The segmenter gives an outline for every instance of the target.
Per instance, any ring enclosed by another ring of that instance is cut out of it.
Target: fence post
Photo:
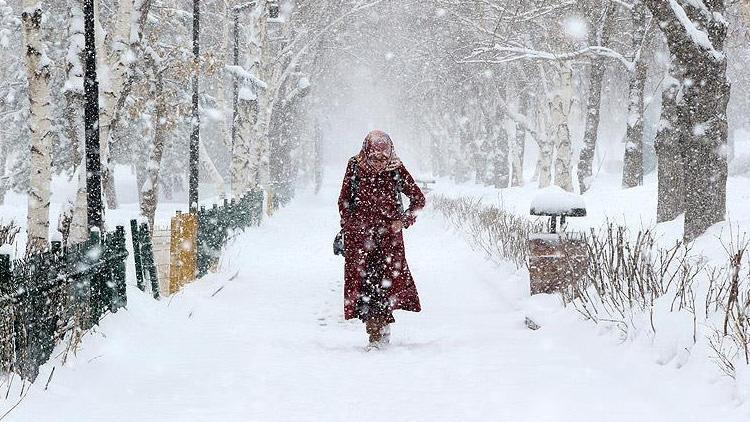
[[[256,189],[254,192],[254,199],[253,203],[254,211],[254,221],[253,221],[256,226],[260,225],[262,220],[264,195],[262,189]]]
[[[211,216],[209,211],[206,211],[205,207],[202,206],[198,213],[198,228],[197,243],[198,251],[197,259],[198,277],[201,277],[207,274],[209,265],[209,256],[210,246],[209,241],[211,230]]]
[[[140,234],[142,243],[143,265],[148,274],[150,281],[153,297],[158,300],[160,296],[157,271],[155,265],[150,233],[149,230],[148,224],[144,222],[140,227]]]
[[[145,292],[145,286],[143,274],[143,269],[141,251],[140,239],[138,227],[137,220],[133,219],[130,221],[132,244],[133,242],[133,253],[134,257],[135,267],[137,286],[140,290]]]
[[[238,210],[238,204],[235,198],[232,198],[227,208],[228,218],[228,227],[234,230],[238,229],[240,226],[240,220]]]
[[[15,361],[15,357],[13,339],[15,332],[13,320],[14,311],[11,302],[6,302],[0,309],[0,315],[2,318],[2,324],[0,325],[2,338],[0,340],[0,369],[5,372],[11,371]],[[5,254],[0,254],[0,293],[7,294],[11,292],[11,263],[10,256]]]
[[[125,244],[125,232],[123,226],[116,226],[113,238],[112,251],[113,255],[112,257],[113,261],[111,264],[114,285],[113,290],[115,294],[112,303],[112,311],[115,312],[121,307],[127,306],[126,277],[126,268],[125,264],[127,256],[127,250]]]
[[[210,240],[211,248],[209,268],[214,268],[218,261],[218,255],[226,235],[225,224],[226,226],[226,218],[224,214],[224,209],[218,207],[218,205],[214,202],[212,209],[214,220],[212,227]]]
[[[7,293],[9,285],[11,281],[10,256],[6,254],[0,254],[0,292]]]
[[[90,316],[89,327],[98,324],[103,308],[103,285],[106,281],[102,269],[97,267],[98,262],[103,252],[102,249],[101,234],[98,229],[92,227],[87,250],[85,249],[83,258],[89,267],[92,268],[90,280],[90,305],[91,311]]]

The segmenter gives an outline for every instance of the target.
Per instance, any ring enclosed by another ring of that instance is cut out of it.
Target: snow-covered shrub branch
[[[702,256],[692,252],[691,245],[678,240],[669,247],[659,243],[652,228],[643,228],[636,233],[623,226],[608,221],[601,227],[582,234],[580,238],[585,242],[588,265],[583,277],[573,281],[560,292],[564,303],[571,306],[587,319],[597,324],[611,324],[618,330],[622,340],[643,338],[652,343],[664,342],[688,352],[697,345],[707,349],[705,355],[711,356],[723,372],[733,377],[738,364],[750,365],[750,266],[745,253],[750,243],[744,236],[730,235],[730,243],[724,246],[727,256],[726,263],[717,265],[709,262]],[[435,194],[431,199],[431,206],[453,226],[467,234],[472,246],[482,251],[495,263],[513,263],[518,268],[526,267],[529,255],[528,240],[530,234],[543,232],[544,222],[515,214],[498,206],[486,205],[479,199],[468,197],[451,198]]]
[[[469,197],[461,197],[454,199],[439,195],[431,197],[431,205],[446,218],[455,227],[466,231],[471,237],[472,245],[482,250],[495,262],[511,262],[519,268],[526,267],[528,260],[528,238],[530,234],[540,232],[544,226],[541,220],[533,220],[519,216],[500,207],[483,204],[481,200]]]
[[[634,314],[653,311],[655,303],[663,296],[671,295],[669,310],[694,309],[693,283],[701,268],[700,260],[691,254],[689,248],[679,241],[669,248],[662,248],[656,243],[652,229],[642,229],[633,237],[627,227],[607,222],[603,228],[591,231],[583,236],[587,248],[588,266],[583,278],[574,281],[568,290],[562,292],[566,301],[574,305],[584,316],[598,322],[600,318],[620,321],[627,326],[633,319]],[[652,319],[651,328],[656,331]]]

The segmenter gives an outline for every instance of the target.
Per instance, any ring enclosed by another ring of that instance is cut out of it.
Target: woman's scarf
[[[388,163],[382,171],[391,171],[396,169],[403,164],[397,155],[392,140],[388,134],[379,130],[373,130],[365,137],[361,150],[357,156],[357,161],[361,169],[372,172],[377,171],[368,164],[367,156],[375,152],[385,152],[389,157]]]

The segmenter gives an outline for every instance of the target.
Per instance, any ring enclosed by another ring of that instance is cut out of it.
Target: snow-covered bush
[[[568,285],[560,293],[566,306],[571,306],[592,322],[613,327],[619,332],[622,341],[645,341],[658,350],[657,362],[663,364],[679,356],[678,365],[690,356],[694,347],[704,348],[697,356],[710,356],[727,375],[734,377],[750,366],[750,264],[745,253],[750,241],[734,235],[725,249],[728,259],[724,265],[714,265],[691,250],[691,245],[678,240],[671,246],[659,245],[652,230],[645,227],[634,234],[625,226],[607,222],[599,229],[593,229],[581,237],[585,241],[588,265],[584,276]],[[542,232],[544,226],[543,221],[520,216],[496,206],[484,205],[480,199],[467,197],[451,198],[435,194],[431,199],[432,206],[454,226],[468,234],[471,245],[483,251],[496,263],[514,263],[519,269],[527,266],[529,251],[528,244],[529,234]]]
[[[431,205],[457,228],[467,231],[471,236],[472,246],[480,248],[495,262],[512,262],[519,268],[526,267],[528,262],[528,239],[530,234],[541,232],[544,226],[542,220],[529,218],[520,216],[496,206],[484,205],[481,200],[469,197],[462,197],[454,199],[439,195],[434,195],[430,201]]]

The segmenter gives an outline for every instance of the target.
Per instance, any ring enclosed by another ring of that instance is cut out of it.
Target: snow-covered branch
[[[634,70],[634,63],[625,58],[624,56],[611,48],[599,46],[588,46],[579,50],[565,53],[556,53],[531,49],[524,47],[517,47],[496,45],[490,48],[476,49],[471,55],[464,59],[457,61],[460,63],[475,63],[498,64],[522,60],[570,61],[582,57],[589,57],[598,55],[608,57],[616,60],[620,63],[629,71]],[[498,55],[485,59],[479,57],[489,53],[498,53]]]

